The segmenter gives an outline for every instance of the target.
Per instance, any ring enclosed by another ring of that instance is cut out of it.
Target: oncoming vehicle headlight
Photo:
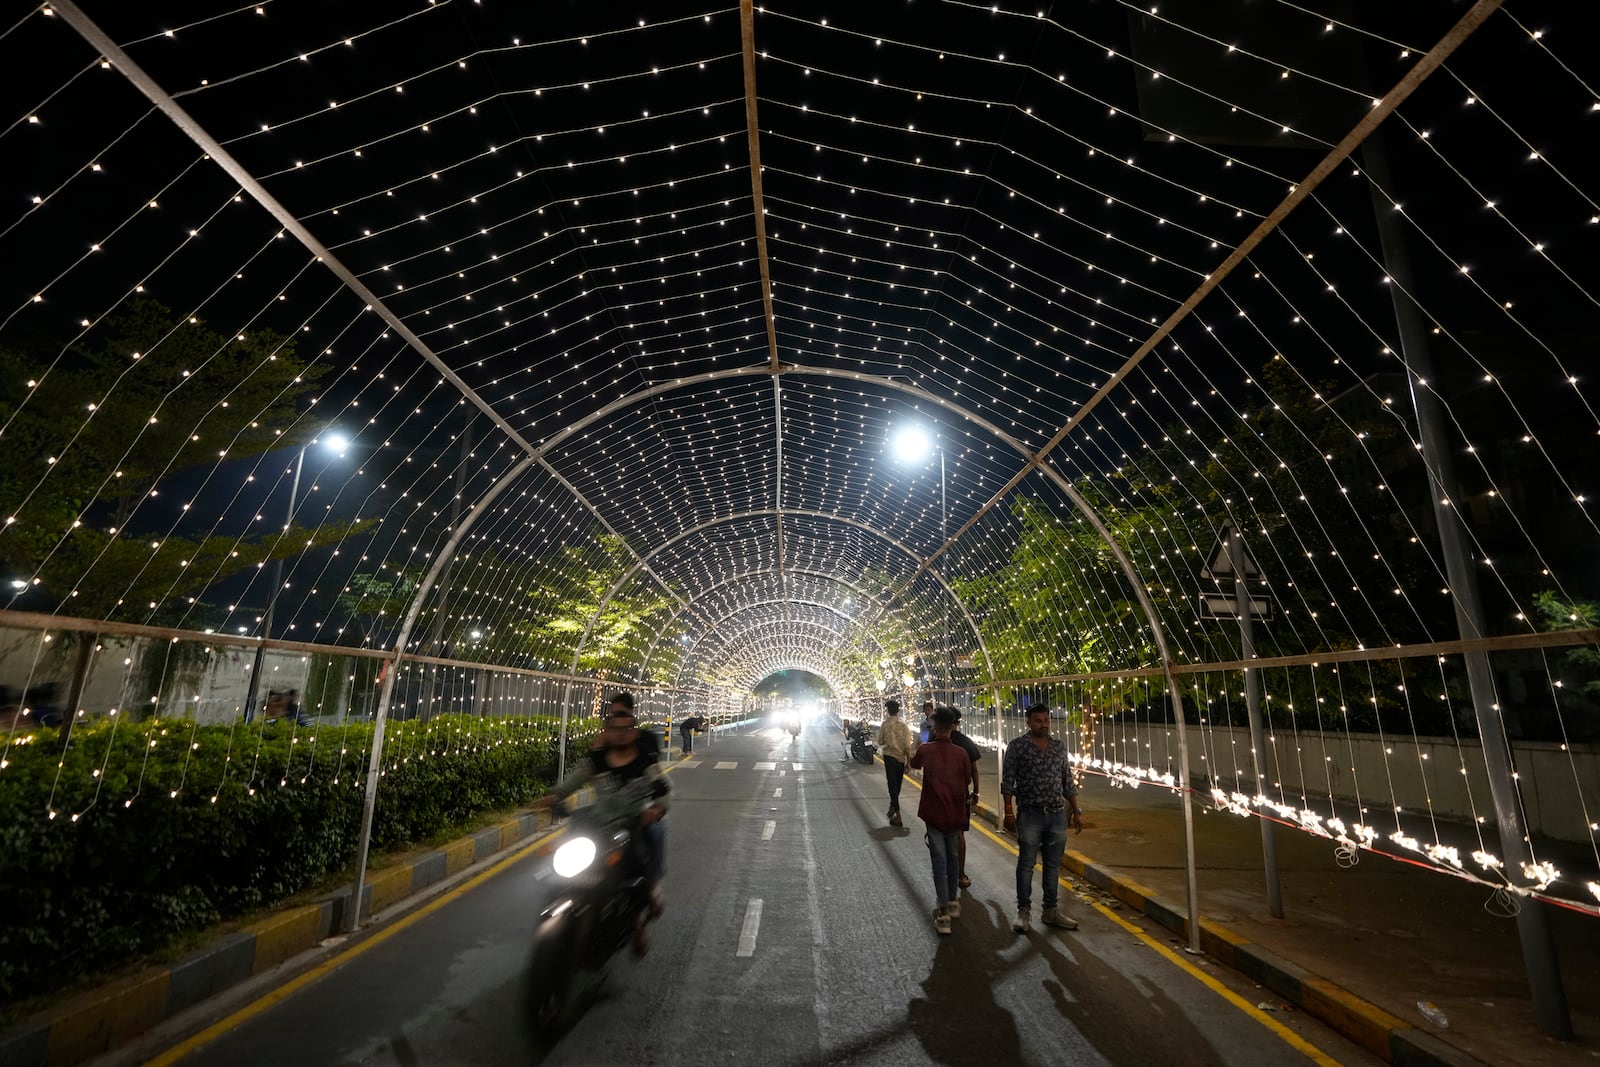
[[[559,846],[552,857],[552,865],[555,873],[564,878],[572,878],[584,871],[593,863],[597,852],[596,843],[587,837],[576,837]]]

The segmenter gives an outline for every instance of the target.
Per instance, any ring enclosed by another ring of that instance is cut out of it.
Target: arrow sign
[[[1201,572],[1202,577],[1211,580],[1242,577],[1248,579],[1259,578],[1261,573],[1254,558],[1247,549],[1241,546],[1243,554],[1243,575],[1236,573],[1230,545],[1235,535],[1234,529],[1230,525],[1223,527],[1219,533],[1216,545],[1208,556],[1208,560]]]
[[[1205,618],[1238,618],[1237,602],[1234,595],[1217,593],[1209,594],[1201,593],[1200,598],[1200,617]],[[1248,601],[1250,615],[1255,618],[1268,618],[1271,613],[1271,602],[1266,598],[1251,596]]]

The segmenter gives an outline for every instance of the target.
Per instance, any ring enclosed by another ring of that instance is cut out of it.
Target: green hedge
[[[330,881],[354,863],[372,725],[294,727],[283,724],[204,726],[184,720],[108,721],[77,727],[64,755],[55,730],[34,729],[31,742],[10,745],[0,777],[0,951],[0,1004],[30,997],[169,947],[187,934]],[[430,721],[390,723],[374,828],[374,849],[402,848],[454,829],[480,812],[523,805],[543,792],[555,772],[558,720],[542,718],[491,720],[446,714]]]

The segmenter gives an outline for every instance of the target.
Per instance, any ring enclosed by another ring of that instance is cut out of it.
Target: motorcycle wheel
[[[874,761],[874,757],[873,753],[864,749],[858,748],[853,750],[853,755],[856,760],[862,764],[871,765]]]
[[[552,1036],[564,1033],[576,1020],[581,1002],[578,960],[574,957],[571,932],[565,932],[536,943],[530,968],[530,1008],[534,1027],[541,1034]]]

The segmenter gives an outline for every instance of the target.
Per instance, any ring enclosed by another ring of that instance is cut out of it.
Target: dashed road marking
[[[722,770],[723,769],[736,769],[738,765],[736,761],[721,761],[714,764],[714,769]]]
[[[756,762],[753,769],[760,771],[764,770],[769,771],[776,769],[776,762]]]
[[[774,798],[781,798],[783,791],[781,787],[780,787],[775,789],[773,794]]]
[[[763,901],[759,898],[752,898],[748,901],[735,957],[749,957],[753,955],[759,930]]]
[[[670,766],[692,768],[700,766],[703,761],[697,760],[684,760]]]
[[[768,841],[773,837],[777,824],[775,820],[766,820],[764,826],[762,836],[762,841]]]

